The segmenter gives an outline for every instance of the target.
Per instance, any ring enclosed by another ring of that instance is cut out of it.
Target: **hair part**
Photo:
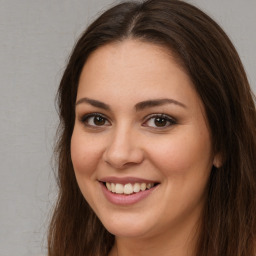
[[[75,104],[79,78],[83,67],[89,55],[100,47],[112,43],[121,42],[128,39],[133,39],[151,43],[165,47],[175,58],[180,66],[186,71],[194,85],[196,90],[204,105],[211,134],[214,153],[221,155],[221,166],[217,168],[213,166],[210,178],[206,205],[202,214],[202,222],[200,228],[200,234],[195,255],[206,256],[243,256],[254,255],[256,231],[256,115],[254,97],[249,85],[244,69],[236,50],[223,30],[208,16],[197,8],[182,1],[172,0],[149,0],[140,3],[134,2],[127,2],[119,4],[103,13],[96,21],[91,24],[78,41],[73,50],[59,86],[58,101],[60,119],[59,138],[56,150],[58,165],[58,174],[59,196],[50,226],[48,240],[49,256],[85,256],[107,256],[114,242],[114,236],[105,229],[86,201],[81,193],[75,178],[70,151],[70,143],[74,125],[75,115]]]

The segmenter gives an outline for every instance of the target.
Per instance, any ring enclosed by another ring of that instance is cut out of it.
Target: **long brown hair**
[[[176,56],[179,63],[189,75],[204,105],[212,137],[212,142],[215,153],[219,153],[222,158],[222,164],[220,168],[213,167],[210,178],[207,200],[202,216],[202,222],[196,256],[250,256],[254,255],[256,231],[256,115],[254,99],[242,64],[236,50],[223,30],[210,18],[204,13],[195,7],[182,1],[172,0],[149,0],[142,2],[125,2],[110,9],[101,15],[96,21],[91,24],[78,41],[72,53],[61,81],[58,93],[58,102],[60,119],[59,138],[56,150],[58,161],[58,171],[57,178],[59,189],[59,196],[49,229],[48,243],[49,256],[106,256],[114,244],[114,236],[105,229],[82,195],[76,181],[70,155],[70,142],[73,130],[75,114],[74,108],[76,97],[79,77],[82,69],[89,55],[101,46],[131,38],[164,46]]]

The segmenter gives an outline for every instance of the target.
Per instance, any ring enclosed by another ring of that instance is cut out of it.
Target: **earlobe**
[[[222,158],[220,154],[218,153],[216,154],[215,155],[213,161],[213,166],[217,167],[215,168],[220,168],[221,167],[223,163],[222,162]]]

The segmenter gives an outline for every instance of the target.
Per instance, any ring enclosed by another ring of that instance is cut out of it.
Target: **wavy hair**
[[[213,167],[211,172],[206,203],[203,210],[196,255],[205,256],[251,256],[255,254],[256,220],[256,121],[255,99],[250,87],[241,61],[232,43],[222,29],[207,15],[197,8],[183,1],[171,0],[150,0],[139,2],[124,2],[113,7],[105,12],[87,28],[75,45],[60,83],[57,97],[59,110],[60,122],[56,152],[58,168],[57,179],[59,190],[59,195],[49,229],[48,240],[48,256],[107,256],[114,242],[114,236],[105,229],[82,195],[77,184],[71,160],[70,143],[74,125],[75,115],[75,103],[79,78],[82,69],[89,55],[103,45],[115,42],[121,42],[129,38],[160,45],[169,50],[188,74],[204,105],[212,138],[213,150],[222,156],[222,166],[218,168]]]

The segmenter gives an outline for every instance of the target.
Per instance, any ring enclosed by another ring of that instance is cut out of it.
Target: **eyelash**
[[[108,121],[106,122],[110,123],[107,118],[103,115],[99,113],[89,113],[91,114],[87,114],[83,116],[82,117],[80,120],[85,126],[93,128],[99,128],[104,125],[95,125],[97,124],[93,125],[89,124],[88,120],[91,118],[94,118],[94,122],[96,117],[97,119],[97,117],[102,119],[104,122]],[[108,124],[107,126],[109,126]],[[105,123],[104,124],[105,126]]]
[[[146,126],[145,123],[146,123],[154,119],[155,119],[156,122],[156,118],[162,119],[163,120],[169,124],[167,126],[165,123],[165,125],[161,127],[162,126],[158,127],[157,126],[155,127],[149,126],[150,128],[157,129],[164,129],[176,124],[177,124],[177,121],[173,118],[165,114],[152,114],[146,117],[146,121],[142,124],[142,126]]]
[[[177,121],[173,118],[165,114],[151,114],[145,118],[145,120],[142,125],[143,127],[147,127],[155,129],[164,129],[176,124],[177,124]],[[86,127],[94,128],[95,129],[100,128],[104,126],[110,126],[111,124],[111,122],[103,115],[99,113],[91,113],[83,116],[82,117],[80,120]],[[146,125],[146,123],[147,123],[154,119],[155,119],[156,122],[156,118],[162,119],[161,121],[168,123],[162,126],[154,126],[156,127]],[[95,117],[96,118],[101,118],[104,123],[101,125],[96,125],[94,122],[94,126],[93,124],[89,124],[90,118],[94,118],[93,119],[92,121],[95,122]],[[108,124],[105,123],[107,122]]]

